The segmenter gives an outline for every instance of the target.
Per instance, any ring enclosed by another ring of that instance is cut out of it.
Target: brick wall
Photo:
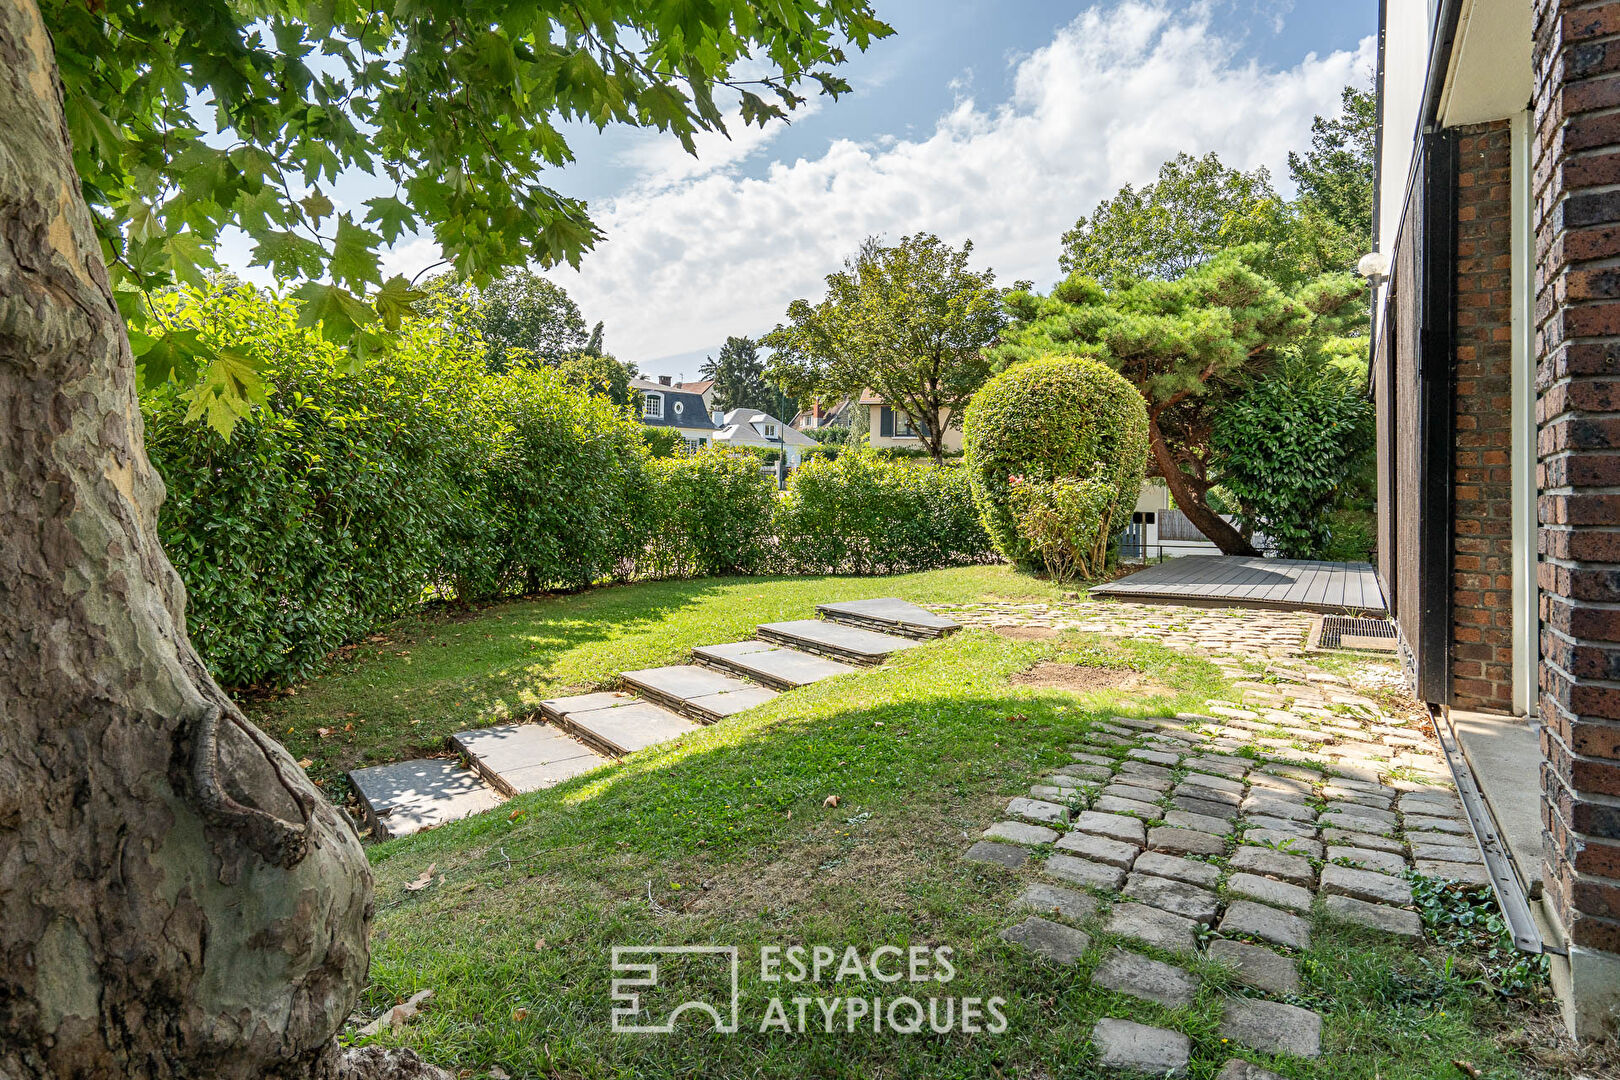
[[[1450,704],[1460,708],[1506,711],[1512,710],[1512,560],[1511,389],[1512,367],[1511,310],[1511,124],[1505,120],[1458,129],[1458,180],[1455,433],[1454,516],[1452,597],[1454,606]]]
[[[1536,327],[1541,638],[1540,705],[1546,761],[1542,767],[1547,854],[1545,888],[1576,945],[1620,953],[1620,3],[1535,0],[1535,90],[1532,165],[1536,243]]]

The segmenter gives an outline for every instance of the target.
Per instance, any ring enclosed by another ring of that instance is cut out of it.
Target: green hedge
[[[332,650],[427,599],[478,601],[619,579],[787,572],[897,572],[984,560],[990,551],[960,468],[888,461],[852,452],[802,466],[781,498],[754,454],[716,447],[695,455],[654,457],[642,426],[629,411],[573,386],[550,369],[486,372],[483,344],[426,321],[407,324],[395,349],[360,366],[298,323],[295,306],[245,290],[184,300],[172,315],[216,347],[250,351],[262,367],[267,405],[254,408],[226,442],[191,412],[190,389],[172,385],[142,398],[149,453],[169,488],[158,529],[188,592],[188,629],[216,676],[227,685],[279,684],[308,677]]]
[[[788,572],[873,574],[898,573],[984,561],[995,557],[988,536],[979,521],[965,471],[958,467],[890,460],[872,452],[848,450],[833,460],[809,460],[791,475],[787,492],[777,508],[775,531],[778,539],[781,567]]]

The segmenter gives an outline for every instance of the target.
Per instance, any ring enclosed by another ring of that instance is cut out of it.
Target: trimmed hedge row
[[[426,321],[406,326],[397,348],[353,371],[346,355],[298,325],[295,305],[242,290],[186,302],[175,314],[218,348],[250,349],[261,365],[269,405],[255,408],[226,442],[194,415],[188,395],[175,385],[142,399],[148,451],[169,489],[158,523],[167,551],[188,590],[188,630],[218,679],[228,685],[279,684],[308,677],[333,649],[429,598],[480,601],[617,580],[761,573],[886,573],[981,561],[993,557],[961,468],[882,461],[865,452],[805,464],[780,497],[754,456],[715,448],[693,456],[653,457],[639,422],[627,410],[585,393],[546,369],[487,373],[481,344]]]

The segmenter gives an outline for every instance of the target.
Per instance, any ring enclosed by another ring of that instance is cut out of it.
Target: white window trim
[[[1513,115],[1510,126],[1511,278],[1511,451],[1512,511],[1511,515],[1512,609],[1512,673],[1514,713],[1536,717],[1539,658],[1539,602],[1537,572],[1538,493],[1536,484],[1537,446],[1533,296],[1535,236],[1532,223],[1531,162],[1531,117],[1528,111]]]
[[[643,394],[643,418],[663,419],[663,395],[655,392],[648,392]]]

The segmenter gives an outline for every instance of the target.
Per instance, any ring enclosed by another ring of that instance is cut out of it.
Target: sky
[[[576,271],[566,266],[544,271],[576,299],[588,323],[604,320],[607,350],[648,374],[697,378],[699,365],[729,335],[760,335],[779,323],[794,298],[820,299],[825,282],[869,234],[891,238],[930,230],[955,246],[972,239],[974,265],[993,268],[1002,283],[1028,279],[1043,288],[1057,280],[1060,234],[1124,184],[1150,182],[1162,161],[1179,153],[1217,152],[1229,166],[1269,168],[1279,189],[1288,195],[1287,153],[1307,146],[1312,116],[1334,114],[1345,84],[1371,85],[1376,58],[1377,0],[875,0],[876,13],[898,31],[840,69],[854,90],[836,101],[816,97],[789,122],[701,137],[695,160],[668,135],[624,129],[570,131],[577,162],[547,178],[561,193],[585,199],[606,237]],[[432,238],[403,239],[383,259],[384,272],[414,274],[440,258]],[[356,206],[373,193],[364,177],[341,180],[333,201]]]

